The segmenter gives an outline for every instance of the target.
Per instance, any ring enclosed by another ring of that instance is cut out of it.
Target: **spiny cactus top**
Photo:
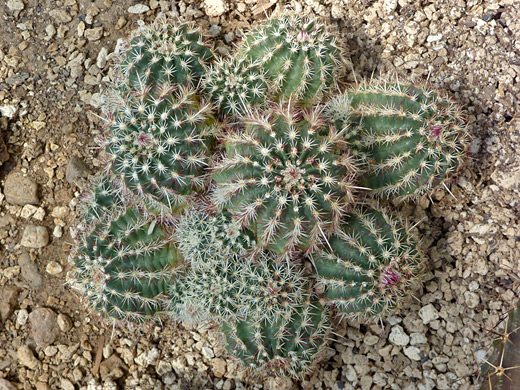
[[[259,63],[258,68],[264,73],[268,81],[268,86],[276,96],[285,97],[294,94],[300,100],[304,102],[318,102],[324,90],[335,84],[339,75],[342,71],[342,65],[344,54],[344,49],[329,28],[313,17],[303,17],[293,14],[270,19],[247,35],[238,50],[237,56],[243,56],[252,63]]]
[[[198,30],[188,23],[175,24],[164,18],[160,18],[148,26],[143,26],[139,28],[124,49],[116,66],[116,78],[115,87],[124,90],[137,88],[144,84],[151,89],[160,88],[163,84],[170,85],[178,85],[196,87],[205,71],[204,67],[213,57],[211,50],[206,47]]]
[[[348,318],[377,319],[392,312],[421,285],[425,269],[424,261],[415,240],[401,220],[390,216],[382,208],[356,208],[353,213],[344,219],[341,230],[329,240],[329,244],[321,251],[311,256],[316,270],[318,283],[324,288],[325,302],[336,306],[341,315]]]
[[[214,201],[232,213],[235,220],[245,226],[251,226],[257,232],[258,248],[266,247],[278,253],[290,254],[293,250],[314,250],[331,231],[339,226],[339,222],[353,201],[354,178],[357,171],[356,161],[348,153],[339,151],[339,140],[333,133],[325,137],[318,135],[319,131],[328,130],[321,117],[321,110],[317,108],[301,112],[288,105],[281,104],[266,111],[253,114],[245,119],[246,128],[241,127],[227,133],[223,140],[227,152],[213,168],[213,178],[217,185],[214,195]]]
[[[171,243],[171,237],[166,227],[157,224],[155,219],[143,215],[141,211],[131,208],[127,209],[122,205],[116,205],[110,212],[106,212],[94,227],[80,239],[80,245],[71,258],[73,263],[72,278],[72,285],[86,296],[92,308],[107,320],[119,322],[143,322],[157,312],[165,309],[167,302],[165,298],[169,286],[174,282],[175,268],[181,263],[181,258],[175,247]]]
[[[239,360],[242,366],[252,373],[260,376],[301,377],[306,373],[311,371],[314,364],[322,358],[329,326],[327,311],[317,302],[308,299],[304,305],[293,310],[288,316],[279,318],[274,322],[249,319],[234,322],[230,321],[223,324],[221,328],[226,338],[226,348],[230,354]]]
[[[232,256],[224,251],[218,262],[214,260],[190,269],[182,280],[183,291],[179,291],[177,286],[173,287],[172,295],[173,297],[171,309],[177,317],[187,320],[194,310],[207,314],[198,316],[216,321],[250,318],[271,322],[286,315],[296,308],[302,306],[308,289],[304,287],[308,282],[296,268],[283,261],[277,261],[270,255],[264,254],[258,257],[254,263],[248,261],[238,256]]]
[[[206,123],[208,116],[209,106],[195,101],[194,90],[172,85],[163,85],[153,93],[148,93],[144,86],[113,102],[112,113],[109,123],[109,136],[106,151],[112,158],[112,170],[116,176],[121,177],[127,188],[139,196],[152,208],[169,211],[183,206],[194,192],[202,187],[204,182],[205,168],[208,162],[207,152],[209,127]]]
[[[221,262],[223,258],[231,257],[235,255],[242,255],[255,244],[251,232],[241,228],[239,224],[232,221],[228,213],[221,213],[214,215],[194,207],[189,209],[180,217],[179,221],[176,225],[176,239],[179,248],[192,267],[197,267],[201,266],[205,267],[209,264],[213,264]]]
[[[220,60],[207,72],[203,80],[204,88],[210,96],[211,99],[223,113],[239,116],[251,111],[252,107],[264,105],[266,102],[267,85],[262,69],[248,60],[239,57],[228,60]]]
[[[344,131],[346,140],[368,163],[369,172],[361,178],[363,186],[370,188],[373,194],[389,199],[394,197],[411,198],[423,196],[445,181],[454,177],[462,164],[469,144],[469,134],[463,120],[463,116],[459,105],[424,85],[401,85],[388,83],[384,81],[370,81],[348,90],[345,95],[334,100],[330,106],[331,115],[339,128],[347,126]]]

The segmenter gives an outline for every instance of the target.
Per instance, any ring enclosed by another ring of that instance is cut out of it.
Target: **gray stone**
[[[148,6],[144,4],[135,4],[137,5],[130,6],[128,9],[128,13],[133,14],[141,14],[146,12],[150,10],[149,6]]]
[[[110,376],[113,380],[121,378],[124,374],[124,371],[127,370],[127,367],[119,357],[118,355],[114,354],[100,364],[100,376],[103,381]]]
[[[218,35],[220,33],[221,29],[221,27],[217,25],[212,25],[209,30],[209,34],[214,37]]]
[[[30,248],[36,248],[34,249],[45,247],[49,242],[49,236],[48,232],[46,228],[42,226],[31,225],[27,225],[24,230],[20,244],[25,247]]]
[[[84,33],[85,38],[86,38],[90,41],[96,41],[100,39],[102,37],[103,33],[103,27],[97,27],[90,29],[86,29]]]
[[[411,346],[404,349],[404,354],[412,360],[416,361],[420,361],[421,358],[420,353],[420,349],[414,346]]]
[[[72,19],[71,15],[66,11],[67,10],[57,8],[49,11],[49,15],[53,18],[55,22],[60,23],[67,23],[71,21]]]
[[[34,290],[40,290],[43,286],[43,278],[38,271],[36,264],[31,259],[28,253],[24,251],[18,259],[18,263],[21,268],[21,274],[30,287]]]
[[[38,347],[44,348],[54,343],[60,334],[57,325],[57,314],[49,308],[38,308],[29,313],[29,320],[31,324],[31,334]]]
[[[396,345],[400,346],[404,346],[408,344],[410,340],[410,337],[405,333],[403,328],[399,325],[394,325],[396,326],[393,326],[389,335],[389,341]]]
[[[28,177],[23,176],[21,173],[15,172],[11,172],[6,178],[4,188],[4,192],[7,202],[23,206],[29,204],[37,205],[39,201],[37,193],[37,184]]]
[[[73,325],[71,320],[67,315],[63,314],[59,313],[61,314],[58,314],[57,321],[58,326],[62,332],[67,332],[72,328],[72,324]]]
[[[20,289],[14,286],[4,286],[0,291],[0,318],[3,322],[9,318],[12,314],[14,310],[14,307],[16,303]]]
[[[70,160],[66,170],[66,180],[71,184],[76,185],[78,180],[79,179],[88,177],[90,171],[86,164],[79,158],[74,155]]]
[[[0,379],[0,390],[17,390],[15,386],[13,385],[8,381],[4,379]]]
[[[20,0],[8,0],[6,5],[10,11],[20,11],[24,9],[24,3]]]
[[[422,307],[419,311],[419,315],[425,325],[429,324],[430,322],[439,318],[439,315],[437,309],[431,304],[428,305],[424,307]]]
[[[105,66],[107,62],[107,58],[108,52],[106,48],[104,47],[102,47],[99,52],[96,60],[96,64],[99,69],[103,69]]]
[[[468,308],[472,309],[476,308],[479,304],[480,303],[480,299],[479,295],[473,292],[466,291],[464,294],[464,296],[465,302]]]

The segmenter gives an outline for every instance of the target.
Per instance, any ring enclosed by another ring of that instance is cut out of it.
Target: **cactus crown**
[[[232,130],[222,138],[227,150],[224,156],[213,168],[213,178],[217,185],[214,195],[215,204],[224,206],[233,214],[233,218],[242,225],[256,228],[259,248],[266,247],[278,253],[287,254],[296,249],[314,249],[324,239],[326,234],[338,227],[341,219],[353,201],[353,182],[357,169],[356,160],[339,149],[339,140],[333,132],[324,138],[318,134],[325,127],[319,109],[296,111],[289,105],[282,104],[262,113],[258,112],[245,119],[246,127]]]
[[[187,23],[175,24],[164,18],[160,18],[148,26],[141,26],[125,46],[116,65],[116,81],[114,87],[123,90],[139,88],[143,83],[153,89],[157,88],[166,89],[162,85],[178,85],[196,87],[205,71],[204,67],[213,57],[211,50],[205,46],[201,35],[196,28]]]
[[[416,198],[426,194],[446,180],[452,179],[461,166],[469,144],[469,133],[463,121],[460,106],[447,98],[421,85],[404,85],[371,81],[347,91],[343,99],[335,99],[330,106],[329,113],[336,122],[337,127],[343,128],[350,146],[368,162],[368,172],[363,178],[363,185],[372,189],[373,194],[386,198],[400,197],[405,198]],[[346,124],[344,117],[349,117]]]
[[[358,318],[366,320],[377,319],[392,312],[421,285],[424,272],[424,263],[412,234],[399,219],[391,217],[382,209],[356,208],[353,213],[344,219],[342,227],[338,233],[329,240],[329,246],[312,256],[316,271],[317,283],[323,287],[327,304],[334,305],[342,316],[350,318]]]
[[[238,58],[230,61],[218,60],[214,66],[208,70],[203,80],[204,88],[210,96],[211,100],[226,114],[230,114],[238,116],[251,111],[252,107],[264,105],[267,86],[265,76],[257,64],[252,63],[244,58]]]
[[[269,19],[263,24],[254,29],[245,39],[238,50],[238,56],[243,56],[251,62],[256,63],[269,81],[268,85],[275,96],[284,97],[295,95],[298,100],[306,103],[318,101],[325,90],[336,83],[337,77],[341,70],[344,54],[342,47],[330,29],[313,17],[304,17],[294,14]]]

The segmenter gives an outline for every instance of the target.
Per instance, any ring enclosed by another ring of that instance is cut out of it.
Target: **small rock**
[[[220,33],[221,29],[221,27],[217,25],[212,25],[209,30],[209,34],[214,37],[218,35]]]
[[[107,58],[108,52],[106,48],[104,47],[102,47],[99,52],[96,60],[96,64],[99,69],[103,69],[105,66],[107,62]]]
[[[10,11],[20,11],[24,9],[24,3],[20,0],[8,0],[7,2],[7,6]]]
[[[37,368],[40,362],[39,361],[35,356],[33,352],[27,345],[24,345],[17,349],[17,357],[21,364],[29,368],[29,369],[33,369]]]
[[[20,216],[25,219],[31,218],[30,217],[34,214],[35,214],[38,209],[39,208],[35,206],[30,204],[26,204],[28,205],[23,206]]]
[[[224,376],[226,372],[227,365],[225,360],[221,358],[216,358],[211,361],[211,364],[213,372],[216,377],[220,378]]]
[[[410,344],[412,345],[425,344],[427,343],[427,339],[425,335],[422,333],[415,332],[410,334],[411,339]]]
[[[62,378],[61,381],[61,389],[66,390],[75,390],[75,388],[72,382],[69,380],[65,378]]]
[[[425,325],[429,324],[430,322],[439,318],[439,315],[437,309],[431,304],[429,304],[419,310],[419,315]]]
[[[405,333],[403,328],[399,325],[394,325],[396,326],[393,326],[389,335],[389,341],[396,345],[400,346],[404,346],[408,344],[410,340],[410,337]]]
[[[21,245],[28,248],[41,248],[46,246],[49,242],[49,236],[48,232],[46,228],[42,226],[31,225],[27,225],[23,233],[22,238],[20,242]]]
[[[23,326],[27,323],[28,318],[29,314],[27,310],[23,309],[22,309],[18,311],[17,316],[17,320],[16,320],[18,325]]]
[[[59,218],[62,219],[68,214],[69,208],[65,206],[58,206],[54,207],[51,213],[51,216],[55,218]]]
[[[61,238],[63,234],[63,230],[61,226],[55,226],[55,228],[53,230],[53,236],[57,238]]]
[[[130,6],[128,9],[128,13],[133,14],[141,14],[146,12],[150,10],[149,6],[148,6],[144,4],[135,4],[137,5]]]
[[[421,359],[420,353],[420,349],[414,346],[411,346],[404,349],[404,354],[412,360],[416,361],[420,361]]]
[[[58,263],[56,261],[52,261],[48,263],[46,267],[46,272],[51,275],[55,275],[59,274],[63,271],[63,267]]]
[[[27,204],[37,205],[39,201],[37,193],[37,184],[30,179],[17,172],[11,172],[7,177],[5,181],[4,192],[7,202],[23,206]]]
[[[39,274],[38,269],[35,263],[31,259],[28,253],[24,252],[19,256],[18,261],[21,268],[21,272],[22,276],[33,290],[40,290],[43,286],[43,277]]]
[[[472,309],[476,308],[479,304],[480,303],[480,299],[479,295],[473,292],[466,291],[464,294],[464,296],[465,302],[468,308]]]
[[[71,21],[72,19],[71,15],[70,15],[66,10],[57,8],[49,11],[49,15],[58,23],[67,23]]]
[[[57,316],[55,312],[47,308],[37,308],[30,313],[29,318],[31,325],[31,334],[38,347],[44,348],[55,342],[59,335],[59,332],[57,328]]]
[[[66,180],[71,184],[75,185],[79,178],[86,178],[90,172],[89,168],[86,165],[79,157],[73,156],[70,160],[66,170]]]
[[[226,10],[226,5],[224,1],[222,0],[205,0],[205,3],[204,1],[205,6],[206,14],[211,17],[216,17],[222,15]]]
[[[210,348],[206,346],[204,346],[201,351],[203,356],[207,359],[209,360],[213,358],[214,356],[213,350]]]
[[[14,310],[14,306],[16,303],[20,289],[14,286],[4,286],[0,291],[0,318],[3,322],[9,318],[12,314]]]
[[[364,339],[364,343],[371,346],[376,344],[379,340],[379,338],[377,335],[369,334],[367,335],[366,335]]]
[[[10,104],[6,104],[8,105],[1,105],[0,108],[0,112],[1,116],[5,117],[9,119],[13,119],[16,115],[18,111],[18,107],[14,105]]]
[[[384,9],[386,13],[392,13],[396,10],[398,1],[396,0],[384,0],[383,5],[383,9]]]
[[[57,321],[58,326],[62,332],[68,332],[72,327],[72,321],[67,315],[63,314],[59,313],[61,314],[58,314]]]
[[[0,379],[0,390],[17,390],[17,388],[9,382],[8,381],[4,379]]]
[[[90,41],[96,41],[100,39],[102,37],[103,33],[103,27],[97,27],[90,29],[86,29],[84,33],[85,38],[86,38]]]
[[[127,370],[127,367],[119,357],[117,354],[112,354],[111,356],[100,364],[100,375],[102,380],[105,381],[105,379],[109,377],[113,379],[113,380],[121,378],[124,374],[124,370]]]

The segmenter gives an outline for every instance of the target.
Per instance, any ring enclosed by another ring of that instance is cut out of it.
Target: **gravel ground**
[[[101,128],[99,104],[104,81],[110,76],[110,59],[119,39],[137,27],[139,20],[151,21],[160,13],[196,22],[211,38],[218,54],[226,55],[243,30],[266,14],[283,12],[285,4],[261,0],[186,2],[111,0],[7,0],[0,3],[0,298],[0,389],[73,389],[268,389],[273,384],[246,377],[225,354],[209,324],[195,329],[167,322],[144,329],[106,329],[88,314],[80,300],[66,285],[67,259],[76,230],[77,197],[87,178],[99,168],[95,138]],[[288,3],[296,12],[319,14],[338,27],[352,57],[349,81],[377,74],[398,74],[402,77],[428,78],[433,85],[444,89],[464,105],[473,136],[470,161],[456,185],[416,204],[395,205],[415,224],[431,266],[431,276],[415,302],[380,324],[339,323],[326,359],[314,373],[300,382],[282,384],[289,389],[477,389],[479,361],[485,356],[493,336],[486,329],[496,328],[517,299],[520,284],[518,260],[520,256],[519,204],[520,163],[516,151],[520,146],[519,82],[520,78],[520,8],[515,0],[306,0]]]

